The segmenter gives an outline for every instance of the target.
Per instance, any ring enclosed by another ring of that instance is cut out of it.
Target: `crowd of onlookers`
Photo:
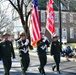
[[[62,56],[65,57],[66,57],[66,58],[69,62],[69,58],[76,58],[76,46],[73,48],[72,48],[68,45],[66,44],[68,43],[64,43],[62,46]]]

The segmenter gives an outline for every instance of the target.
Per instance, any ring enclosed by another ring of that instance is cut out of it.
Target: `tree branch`
[[[17,7],[15,6],[11,0],[9,0],[9,1],[14,8],[18,11],[19,11]]]
[[[21,9],[20,4],[20,0],[17,0],[18,7],[19,13]]]
[[[23,4],[24,0],[22,0],[21,3],[21,8],[23,8]]]

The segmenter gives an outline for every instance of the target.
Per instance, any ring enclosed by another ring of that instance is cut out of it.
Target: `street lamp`
[[[59,19],[60,31],[59,29],[60,35],[60,50],[62,50],[62,31],[61,20],[61,0],[59,0]]]

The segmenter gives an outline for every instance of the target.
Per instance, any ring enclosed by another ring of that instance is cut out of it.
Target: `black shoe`
[[[45,72],[44,68],[41,68],[42,74],[42,75],[46,75]]]
[[[25,74],[21,74],[23,75],[27,75],[26,72]]]
[[[42,75],[47,75],[44,73],[46,72],[42,73]]]
[[[59,74],[61,74],[61,72],[59,71],[56,72]]]
[[[43,74],[41,75],[45,75],[47,74]]]
[[[56,66],[53,66],[52,68],[53,72]]]
[[[41,74],[41,68],[38,68],[38,69]]]

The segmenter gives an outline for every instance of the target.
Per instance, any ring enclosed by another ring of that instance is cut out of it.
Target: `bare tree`
[[[27,10],[28,5],[31,3],[31,0],[6,0],[10,2],[10,3],[13,7],[18,13],[22,24],[23,28],[26,33],[26,35],[30,42],[30,37],[28,25],[28,19],[31,12],[31,11],[32,10],[28,11]],[[31,50],[32,48],[31,43],[29,47]]]
[[[9,28],[8,31],[10,29],[9,26],[12,26],[12,18],[10,21],[10,17],[7,17],[9,16],[5,13],[7,13],[7,9],[8,7],[4,10],[1,9],[1,6],[0,9],[0,32],[2,29],[7,30],[7,28]],[[4,3],[2,1],[2,0],[0,0],[0,4]],[[13,26],[11,30],[12,32],[13,28]]]
[[[30,10],[29,12],[27,12],[27,8],[29,4],[31,1],[32,0],[8,0],[10,3],[18,13],[23,27],[27,35],[28,33],[28,24],[27,26],[28,22],[28,18],[30,14]]]

